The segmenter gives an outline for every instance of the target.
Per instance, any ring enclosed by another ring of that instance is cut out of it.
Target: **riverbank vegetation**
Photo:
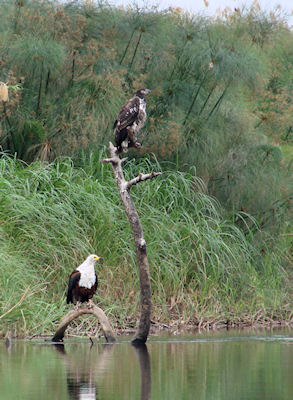
[[[134,177],[138,172],[163,171],[163,176],[131,190],[142,220],[148,247],[154,303],[153,323],[189,325],[266,322],[291,320],[292,298],[292,107],[293,35],[279,9],[267,14],[255,4],[251,9],[234,10],[212,19],[189,15],[177,9],[160,12],[155,9],[123,9],[89,2],[60,4],[49,1],[1,1],[0,80],[9,86],[9,100],[0,103],[0,139],[3,152],[0,161],[0,274],[1,334],[10,329],[19,336],[53,332],[57,320],[65,313],[65,292],[69,273],[92,251],[104,256],[104,264],[99,267],[100,287],[97,300],[117,327],[131,327],[135,325],[138,309],[138,280],[133,239],[116,190],[110,166],[101,164],[99,160],[107,154],[106,144],[113,139],[112,125],[120,106],[139,86],[153,89],[148,100],[148,121],[143,133],[141,150],[131,153],[124,172]]]

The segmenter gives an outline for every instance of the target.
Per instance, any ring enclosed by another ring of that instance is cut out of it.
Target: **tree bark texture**
[[[146,246],[142,227],[136,208],[130,194],[130,188],[134,185],[138,183],[157,176],[161,174],[161,172],[154,172],[147,174],[138,173],[140,174],[138,176],[128,181],[125,180],[123,172],[122,165],[126,158],[120,159],[116,147],[110,142],[109,144],[110,158],[102,160],[102,162],[110,162],[112,165],[113,171],[124,208],[130,223],[133,233],[139,270],[140,290],[140,295],[141,307],[139,324],[134,338],[132,343],[145,343],[149,334],[152,305],[152,301],[150,277]]]
[[[114,334],[108,319],[102,309],[93,304],[90,306],[84,306],[74,309],[70,311],[63,317],[57,330],[53,338],[52,337],[52,342],[62,342],[66,330],[71,321],[77,318],[81,315],[86,314],[91,314],[95,315],[98,319],[101,325],[105,338],[108,343],[114,343],[116,340],[115,334]]]

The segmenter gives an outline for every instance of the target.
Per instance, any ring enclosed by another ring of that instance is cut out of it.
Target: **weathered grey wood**
[[[161,172],[154,172],[147,174],[140,173],[138,176],[128,181],[125,180],[122,167],[122,163],[127,159],[120,159],[116,148],[110,141],[109,146],[110,158],[104,159],[101,162],[110,162],[112,165],[113,171],[124,208],[130,223],[133,232],[139,271],[141,308],[139,324],[134,338],[132,342],[135,343],[145,343],[149,334],[150,324],[150,319],[152,307],[152,301],[150,277],[146,246],[142,226],[135,206],[130,194],[130,188],[134,185],[138,183],[157,176],[161,174]]]
[[[58,342],[62,341],[66,330],[69,324],[75,319],[84,314],[91,314],[95,315],[98,319],[101,325],[106,341],[110,343],[115,343],[116,339],[115,335],[112,329],[108,319],[103,310],[94,304],[89,304],[91,305],[82,306],[76,309],[73,309],[66,314],[62,319],[58,328],[53,338],[52,337],[52,342]]]

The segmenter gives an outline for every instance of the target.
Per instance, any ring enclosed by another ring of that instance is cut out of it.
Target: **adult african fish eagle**
[[[100,260],[98,259],[102,258],[94,254],[88,256],[86,260],[78,267],[72,272],[69,279],[67,295],[67,304],[71,303],[82,302],[86,302],[90,300],[96,292],[98,284],[98,279],[94,267],[95,261]]]
[[[152,91],[143,88],[136,91],[135,95],[127,102],[122,106],[116,119],[113,126],[116,146],[119,153],[123,151],[127,151],[127,148],[132,147],[138,148],[142,146],[137,140],[137,135],[140,130],[144,125],[147,117],[146,110],[146,100],[145,96]]]

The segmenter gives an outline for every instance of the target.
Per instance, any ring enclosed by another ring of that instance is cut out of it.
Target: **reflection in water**
[[[144,344],[142,345],[133,345],[137,354],[138,354],[140,370],[140,374],[141,384],[140,386],[141,390],[141,400],[150,400],[151,398],[151,369],[150,358],[148,350],[146,345]]]
[[[152,337],[145,347],[136,348],[123,341],[114,345],[95,344],[91,349],[88,343],[80,342],[67,342],[65,346],[59,345],[53,347],[41,341],[27,342],[13,340],[12,347],[7,349],[4,340],[0,345],[0,400],[60,400],[79,399],[114,400],[227,400],[243,399],[256,400],[293,400],[293,330],[283,330],[244,334],[235,331],[177,337]]]
[[[68,391],[68,392],[70,396],[70,399],[77,400],[96,400],[98,399],[97,394],[97,389],[95,384],[85,381],[79,381],[79,382],[69,378],[67,379]]]
[[[103,371],[107,368],[107,364],[110,357],[109,357],[113,349],[113,345],[109,344],[103,346],[103,351],[95,361],[94,365],[89,361],[88,357],[82,359],[87,362],[80,362],[66,353],[64,344],[54,344],[55,348],[61,355],[64,363],[67,376],[67,387],[70,399],[77,400],[98,400],[97,386],[95,382],[95,376],[97,372],[99,373]]]
[[[98,400],[98,390],[96,382],[97,373],[100,374],[107,370],[107,366],[112,352],[115,345],[108,344],[103,346],[103,350],[97,359],[95,356],[95,361],[93,364],[88,357],[80,357],[80,360],[77,360],[66,353],[64,344],[53,344],[59,354],[60,354],[64,364],[66,372],[66,377],[68,393],[71,399],[76,400]],[[140,400],[151,400],[151,371],[150,356],[146,345],[135,345],[133,347],[138,357],[140,376]],[[115,386],[115,381],[113,383]]]

